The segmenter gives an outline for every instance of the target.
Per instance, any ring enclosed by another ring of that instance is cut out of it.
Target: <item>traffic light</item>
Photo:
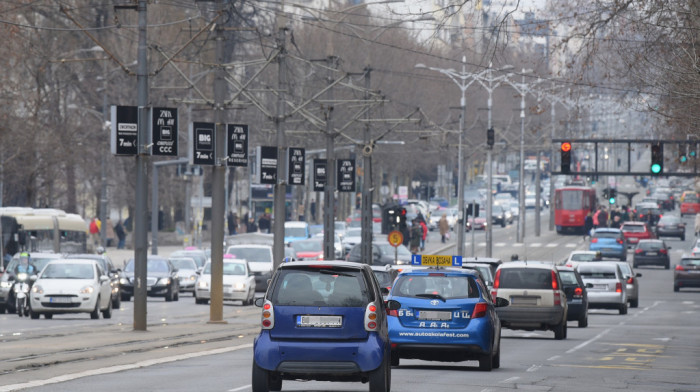
[[[407,224],[406,219],[406,209],[402,207],[398,209],[398,213],[396,221],[397,221],[399,228],[400,229],[406,226]]]
[[[609,188],[605,188],[603,191],[603,198],[607,199],[609,198],[609,194],[610,192]]]
[[[616,193],[617,193],[615,188],[611,188],[608,193],[608,200],[610,205],[614,205],[616,202]]]
[[[651,145],[651,159],[650,172],[653,174],[659,174],[663,172],[663,144],[660,142],[656,142]]]
[[[687,155],[684,153],[682,153],[679,157],[679,162],[682,163],[686,163],[688,159]]]
[[[488,130],[487,128],[487,145],[490,149],[491,148],[494,146],[495,142],[495,132],[493,128],[489,128]]]
[[[562,142],[560,152],[561,150],[561,173],[566,174],[570,174],[571,160],[571,149],[572,147],[570,142]]]

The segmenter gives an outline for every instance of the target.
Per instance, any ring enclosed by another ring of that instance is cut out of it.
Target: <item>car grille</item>
[[[148,287],[152,286],[156,283],[158,279],[156,278],[147,277],[146,282]]]

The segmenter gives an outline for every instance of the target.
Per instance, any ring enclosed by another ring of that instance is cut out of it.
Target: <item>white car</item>
[[[273,266],[273,251],[271,245],[255,244],[242,244],[238,245],[232,245],[228,247],[226,253],[231,255],[237,259],[248,260],[249,269],[252,270],[255,277],[257,291],[266,292],[269,280],[272,276]]]
[[[601,252],[597,251],[583,250],[577,251],[572,251],[569,256],[561,265],[574,268],[581,262],[592,262],[601,261],[602,257]]]
[[[32,319],[37,319],[43,314],[45,318],[51,319],[54,314],[73,313],[89,313],[92,319],[98,319],[101,312],[106,319],[111,318],[112,312],[111,290],[110,279],[95,260],[79,259],[62,259],[49,262],[39,274],[31,289],[30,298],[30,315]]]
[[[179,282],[179,292],[194,292],[195,282],[197,278],[197,272],[198,268],[194,259],[189,257],[170,257],[169,260],[173,265],[174,267],[178,269],[177,274]]]
[[[250,305],[253,303],[256,289],[255,277],[250,270],[246,260],[236,259],[223,259],[223,301],[242,301],[242,305]],[[196,304],[207,304],[211,297],[211,262],[208,262],[205,266],[197,281],[194,295]]]

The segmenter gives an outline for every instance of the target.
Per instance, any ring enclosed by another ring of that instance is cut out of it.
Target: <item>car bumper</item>
[[[392,351],[397,351],[402,358],[413,358],[429,360],[451,360],[465,360],[475,358],[482,354],[490,352],[493,332],[493,327],[487,318],[470,320],[468,328],[456,330],[445,329],[411,328],[404,327],[396,317],[389,317],[389,339],[392,345]]]
[[[147,288],[147,296],[151,296],[158,297],[166,296],[169,290],[169,286],[152,286]],[[133,286],[124,285],[120,285],[120,290],[123,295],[134,296],[134,290]]]
[[[256,364],[266,370],[298,375],[307,376],[312,379],[319,379],[313,375],[350,375],[368,372],[376,369],[382,364],[387,348],[387,342],[382,341],[377,333],[370,333],[366,340],[344,341],[335,340],[321,341],[317,340],[313,341],[303,340],[296,341],[284,340],[275,340],[271,338],[268,330],[263,330],[254,342],[254,359]]]
[[[619,248],[597,247],[590,247],[589,250],[593,251],[600,252],[603,257],[621,258],[625,258],[627,254],[627,250],[625,246],[620,246]]]
[[[195,281],[194,281],[187,279],[180,279],[179,282],[179,291],[182,292],[194,292],[195,285]]]
[[[676,273],[674,276],[674,286],[681,287],[700,287],[700,273]]]
[[[33,312],[38,313],[87,313],[92,312],[95,308],[97,297],[96,295],[80,295],[66,296],[62,295],[59,297],[49,294],[37,295],[31,292],[30,299],[30,305]],[[69,301],[67,302],[58,302],[57,298],[68,298],[60,301]]]
[[[588,304],[589,308],[616,308],[620,306],[625,304],[627,300],[626,296],[622,293],[614,292],[597,292],[588,290]]]
[[[635,255],[633,259],[633,263],[638,266],[645,265],[649,265],[666,266],[669,262],[668,256],[663,257],[653,256],[641,256]]]
[[[575,299],[568,302],[567,319],[568,321],[574,320],[578,320],[582,318],[587,312],[588,307],[587,302],[583,302],[583,301],[579,299]]]
[[[675,229],[667,230],[658,228],[658,225],[657,228],[657,236],[662,237],[680,237],[678,238],[685,236],[685,230]]]
[[[503,327],[515,329],[547,329],[547,326],[559,325],[564,319],[566,309],[560,306],[544,307],[512,306],[497,308],[496,310]]]

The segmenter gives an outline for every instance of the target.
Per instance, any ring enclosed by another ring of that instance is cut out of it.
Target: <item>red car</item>
[[[625,222],[621,227],[622,232],[627,241],[628,247],[632,248],[636,246],[640,239],[654,239],[656,238],[654,234],[649,227],[647,223],[643,222]]]
[[[700,213],[700,199],[696,193],[694,194],[688,194],[684,197],[680,207],[680,212],[681,216],[688,214],[694,215],[695,214]]]

